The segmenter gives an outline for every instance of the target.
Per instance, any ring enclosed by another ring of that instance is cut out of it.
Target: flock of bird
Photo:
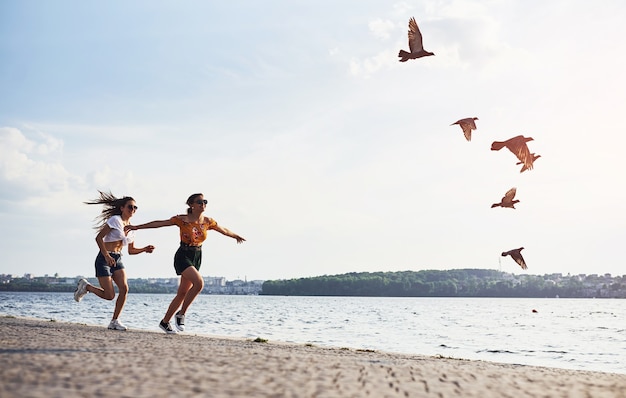
[[[533,138],[519,135],[504,141],[494,141],[491,146],[491,150],[498,151],[505,147],[516,156],[519,161],[515,165],[522,165],[520,173],[533,169],[533,163],[541,156],[530,152],[526,142],[533,141]],[[411,17],[408,24],[409,28],[408,33],[408,37],[409,51],[400,50],[398,55],[400,62],[405,62],[411,59],[416,59],[428,56],[434,56],[435,54],[424,49],[423,44],[422,35],[414,17]],[[477,117],[471,117],[458,120],[450,125],[460,126],[467,141],[471,141],[472,131],[477,129],[476,124]],[[500,201],[491,205],[492,208],[498,207],[515,209],[515,204],[521,202],[515,198],[517,188],[513,187],[507,191]],[[509,250],[501,253],[501,257],[510,256],[523,270],[528,268],[520,251],[525,248],[521,247],[520,248]]]

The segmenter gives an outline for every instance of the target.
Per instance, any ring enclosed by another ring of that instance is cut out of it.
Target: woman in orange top
[[[174,313],[176,326],[179,331],[185,331],[185,313],[190,305],[203,288],[204,284],[203,278],[199,272],[202,256],[201,245],[206,238],[209,230],[214,230],[232,238],[236,239],[237,243],[243,243],[245,239],[223,227],[219,226],[216,221],[203,215],[208,202],[201,193],[190,195],[186,202],[189,207],[186,215],[176,215],[167,220],[154,221],[136,226],[130,225],[126,226],[125,230],[132,230],[154,228],[176,225],[180,230],[180,246],[174,255],[174,265],[176,272],[181,278],[178,290],[159,326],[164,331],[170,335],[178,332],[171,327],[170,321]]]

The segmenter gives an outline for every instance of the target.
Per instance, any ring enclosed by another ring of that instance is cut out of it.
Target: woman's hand
[[[145,247],[142,250],[147,253],[152,253],[155,247],[153,245],[149,245]]]
[[[116,265],[116,260],[107,252],[104,257],[107,263],[110,267],[115,267]]]
[[[136,226],[132,225],[128,224],[130,225],[125,225],[124,228],[124,232],[126,233],[130,231],[137,230],[138,228]]]

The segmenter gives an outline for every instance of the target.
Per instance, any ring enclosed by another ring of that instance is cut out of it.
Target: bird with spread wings
[[[519,200],[515,199],[514,200],[516,193],[516,188],[514,187],[510,189],[509,189],[502,198],[500,202],[501,203],[495,203],[491,205],[491,208],[497,207],[501,207],[506,208],[504,207],[516,209],[515,208],[515,204],[520,202]]]
[[[472,130],[476,130],[476,126],[475,121],[479,119],[476,117],[470,117],[472,118],[467,118],[461,119],[451,124],[451,126],[456,124],[460,126],[462,130],[467,141],[471,141],[471,136]]]
[[[495,141],[492,143],[491,150],[498,151],[504,147],[510,150],[519,160],[524,166],[521,171],[527,170],[525,169],[531,170],[533,167],[533,157],[530,152],[526,143],[534,139],[531,137],[524,137],[523,135],[519,135],[504,141]]]
[[[523,269],[527,269],[527,266],[525,261],[521,254],[521,250],[525,248],[521,247],[517,249],[514,249],[504,252],[500,255],[504,256],[502,257],[510,255],[517,264]]]
[[[415,59],[427,56],[431,56],[435,55],[434,53],[424,50],[423,46],[422,35],[420,31],[416,21],[414,17],[411,17],[409,21],[408,40],[410,53],[401,49],[399,52],[398,57],[400,57],[400,62],[405,62],[410,59]]]

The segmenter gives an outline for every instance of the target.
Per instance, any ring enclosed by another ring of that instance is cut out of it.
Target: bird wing
[[[414,17],[411,17],[409,21],[409,29],[408,34],[409,48],[411,53],[419,52],[424,50],[423,49],[422,36]]]
[[[520,135],[510,139],[505,142],[505,146],[522,162],[527,169],[532,169],[533,165],[533,160],[527,145],[525,144],[528,139]]]
[[[502,202],[512,202],[516,194],[516,189],[517,188],[513,187],[504,194],[506,195],[502,198]]]
[[[517,154],[518,159],[524,163],[524,167],[529,170],[533,169],[533,159],[528,148],[525,142],[518,152],[518,156]]]
[[[527,266],[523,257],[521,254],[521,251],[518,249],[516,250],[511,251],[511,256],[522,269],[527,269]]]
[[[460,126],[462,130],[467,141],[471,141],[471,131],[476,129],[476,126],[473,118],[465,118],[459,120],[452,124],[452,125],[457,124]]]
[[[470,125],[466,123],[465,123],[460,124],[460,125],[463,131],[465,137],[467,141],[471,141],[471,133],[472,129]]]
[[[532,158],[533,162],[539,157],[541,156],[539,155],[534,154],[536,153],[531,153]],[[517,162],[516,165],[520,165],[524,163],[520,161],[521,162]]]

